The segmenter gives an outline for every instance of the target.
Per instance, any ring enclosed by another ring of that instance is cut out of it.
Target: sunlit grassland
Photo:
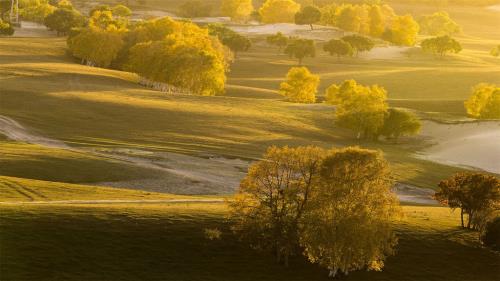
[[[37,202],[42,201],[47,202],[65,200],[159,200],[182,199],[186,199],[193,200],[198,199],[201,197],[175,195],[134,190],[126,189],[112,188],[73,184],[43,181],[19,178],[0,176],[0,202]]]
[[[210,280],[327,280],[326,272],[298,257],[292,259],[289,269],[275,264],[271,254],[252,251],[231,236],[226,219],[227,210],[223,204],[189,203],[170,204],[70,205],[0,205],[0,250],[2,254],[0,261],[0,273],[4,280]],[[403,206],[405,216],[394,224],[400,238],[397,255],[388,259],[383,272],[354,272],[344,280],[478,280],[491,281],[498,277],[500,257],[480,247],[477,241],[477,233],[462,230],[457,227],[459,220],[458,213],[451,213],[447,208]],[[205,228],[217,228],[223,232],[221,240],[209,241],[204,236]]]
[[[64,141],[70,145],[78,147],[123,147],[156,151],[167,151],[198,155],[217,154],[222,156],[249,159],[258,159],[269,145],[316,145],[327,147],[342,145],[359,145],[382,149],[393,165],[395,174],[398,180],[421,186],[434,188],[437,182],[460,169],[416,159],[412,152],[426,144],[411,142],[405,145],[393,145],[355,141],[351,132],[334,126],[333,108],[327,105],[304,105],[288,103],[273,93],[293,61],[282,55],[276,61],[275,52],[258,46],[235,63],[229,80],[228,97],[170,96],[143,88],[136,84],[137,77],[133,74],[78,65],[64,54],[64,39],[58,38],[30,39],[9,38],[0,40],[0,81],[2,85],[0,114],[5,115],[19,122],[32,132]],[[111,175],[126,174],[124,180],[143,172],[137,168],[137,174],[95,162],[97,168],[92,168],[93,162],[85,164],[86,155],[77,160],[74,153],[50,151],[40,148],[32,152],[19,152],[25,144],[2,143],[4,151],[14,150],[18,156],[5,160],[9,167],[2,171],[4,175],[73,183],[107,181],[116,179],[103,179]],[[344,74],[343,78],[368,79],[385,86],[383,81],[377,81],[368,70],[362,71],[345,64],[351,70],[325,75],[325,85],[339,79],[329,78]],[[319,66],[316,72],[327,71],[329,67],[334,70],[336,66],[320,62],[321,58],[317,58]],[[36,48],[32,55],[26,46],[28,40],[45,47]],[[40,165],[31,165],[27,158],[29,153],[33,153],[33,159],[39,158]],[[258,48],[269,55],[269,60],[256,52]],[[418,100],[419,106],[426,106],[429,102],[422,98]],[[433,105],[433,110],[438,109],[443,102],[438,101]],[[399,100],[398,106],[406,106],[407,100]],[[371,64],[367,62],[359,62],[361,66]],[[398,75],[387,67],[386,71]],[[66,169],[64,159],[69,159]],[[236,91],[234,85],[242,85]],[[373,62],[371,68],[378,67]],[[20,55],[14,53],[19,49]]]

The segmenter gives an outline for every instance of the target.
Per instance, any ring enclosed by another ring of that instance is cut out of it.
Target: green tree
[[[454,53],[459,53],[462,49],[461,45],[459,42],[447,35],[438,37],[430,38],[422,41],[421,46],[423,51],[439,55],[442,57],[451,52]]]
[[[265,37],[268,44],[277,46],[279,51],[281,52],[281,51],[288,43],[288,37],[284,36],[281,32],[277,32],[276,34]]]
[[[490,54],[495,57],[499,57],[500,55],[500,45],[499,45],[495,47],[490,51]]]
[[[420,33],[423,34],[435,36],[452,35],[456,34],[461,32],[461,28],[456,22],[452,20],[447,12],[440,11],[442,12],[437,12],[431,15],[426,15],[422,17],[419,21],[420,29]]]
[[[370,51],[375,45],[375,43],[369,38],[362,36],[354,34],[342,37],[341,39],[346,42],[350,44],[354,51],[356,56],[361,52]]]
[[[322,149],[315,147],[282,148],[270,147],[264,155],[262,160],[255,163],[250,167],[247,175],[242,181],[238,192],[233,201],[229,201],[230,215],[233,222],[232,230],[254,248],[273,251],[278,262],[283,262],[288,266],[288,257],[299,252],[299,238],[303,215],[307,208],[307,204],[312,190],[317,184],[321,160],[326,152]]]
[[[413,135],[418,134],[421,128],[421,123],[415,114],[404,110],[395,109],[391,108],[388,111],[382,127],[381,128],[379,133],[387,138],[393,139],[397,142],[400,137],[406,135]]]
[[[287,98],[288,101],[300,103],[314,103],[316,99],[317,88],[320,80],[318,76],[313,74],[305,67],[292,67],[288,72],[285,81],[280,84],[280,88],[279,93]]]
[[[300,5],[295,2],[296,1],[290,0],[268,0],[260,7],[259,12],[260,16],[263,23],[293,23],[295,18],[295,14],[300,10]]]
[[[377,138],[379,131],[383,126],[388,107],[386,101],[387,94],[385,89],[377,85],[367,86],[359,85],[353,80],[348,80],[339,85],[333,85],[328,88],[326,94],[327,102],[337,106],[335,111],[336,121],[336,125],[353,130],[357,134],[357,138]]]
[[[481,238],[482,243],[488,247],[496,251],[500,251],[500,217],[496,217],[496,218],[489,222],[486,226],[484,233],[482,233]]]
[[[247,21],[250,17],[254,9],[252,2],[252,0],[222,0],[221,5],[221,9],[222,15],[230,17],[232,21],[237,21],[242,22]]]
[[[467,112],[471,117],[481,119],[500,119],[500,87],[496,85],[490,84],[479,84],[474,87],[473,92],[469,99],[464,103]]]
[[[66,35],[71,29],[76,27],[80,27],[84,25],[85,21],[84,17],[78,12],[72,9],[63,8],[59,8],[47,16],[44,20],[44,24],[51,30],[55,30],[58,35]]]
[[[419,30],[419,26],[417,22],[413,18],[411,15],[407,15],[403,16],[398,16],[392,19],[392,24],[391,26],[384,35],[384,39],[389,41],[397,45],[408,46],[414,46],[416,42],[417,37]]]
[[[296,14],[295,15],[295,23],[301,25],[310,25],[311,30],[313,30],[313,24],[314,24],[320,21],[321,17],[321,13],[320,9],[314,6],[306,6],[300,11]]]
[[[395,253],[394,249],[397,243],[397,239],[392,226],[392,219],[398,216],[400,212],[398,199],[391,190],[393,183],[388,163],[384,159],[381,152],[351,147],[330,152],[322,162],[318,189],[313,187],[310,200],[311,207],[304,217],[304,229],[301,236],[301,244],[307,257],[311,262],[319,264],[330,271],[329,277],[336,277],[338,272],[347,274],[351,271],[365,268],[369,270],[382,270],[386,257]]]
[[[230,50],[234,52],[235,56],[242,51],[247,51],[251,46],[251,41],[249,38],[242,35],[220,24],[209,24],[208,26],[209,34],[213,36],[217,36],[222,43],[226,46],[230,48]]]
[[[315,57],[316,53],[315,45],[313,40],[305,39],[293,38],[295,39],[289,40],[288,44],[284,50],[285,54],[289,55],[292,59],[292,57],[298,59],[299,66],[300,65],[302,65],[302,62],[305,57]]]
[[[183,2],[179,7],[179,14],[183,17],[190,18],[207,17],[211,16],[213,6],[210,4],[200,0],[191,0],[189,1]]]
[[[458,173],[448,179],[444,180],[439,183],[439,189],[434,196],[441,204],[446,205],[453,209],[460,208],[461,212],[461,226],[471,229],[477,227],[474,224],[474,216],[482,211],[500,207],[500,180],[496,176],[479,173]],[[464,214],[468,215],[467,225],[465,225],[464,218]]]
[[[324,51],[328,52],[331,56],[336,55],[338,59],[339,61],[341,57],[346,56],[352,56],[353,54],[353,50],[352,46],[348,43],[342,40],[334,39],[333,39],[329,41],[323,46]]]

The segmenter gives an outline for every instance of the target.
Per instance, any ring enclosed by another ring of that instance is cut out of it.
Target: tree
[[[333,4],[328,4],[323,6],[322,5],[320,9],[321,13],[321,17],[320,22],[323,25],[336,26],[336,22],[338,5],[331,3]]]
[[[230,17],[232,21],[237,21],[242,22],[247,21],[250,17],[254,9],[252,2],[252,0],[222,0],[221,5],[221,9],[222,15]]]
[[[500,87],[492,84],[480,84],[473,87],[473,92],[469,99],[464,103],[467,112],[471,117],[481,119],[500,119]]]
[[[50,30],[55,30],[58,35],[66,35],[72,28],[79,27],[83,26],[85,21],[84,17],[76,11],[72,9],[63,8],[59,8],[45,18],[44,23]]]
[[[486,227],[484,233],[482,233],[481,238],[481,242],[486,246],[496,251],[500,251],[500,217],[496,217],[496,218],[489,222]]]
[[[351,147],[334,151],[328,154],[322,162],[320,173],[319,187],[312,189],[309,210],[304,217],[304,229],[301,236],[301,244],[307,257],[311,261],[329,269],[331,277],[335,277],[339,271],[345,274],[363,268],[380,271],[384,266],[384,262],[387,256],[394,254],[397,240],[391,224],[394,217],[398,216],[400,211],[397,197],[391,190],[393,183],[388,163],[384,160],[381,152]]]
[[[500,55],[500,45],[499,45],[495,47],[491,50],[490,54],[495,57],[499,57]]]
[[[288,72],[285,81],[280,84],[280,88],[279,93],[287,98],[288,101],[300,103],[314,103],[316,99],[317,88],[320,80],[319,76],[311,74],[309,70],[305,67],[292,67]]]
[[[355,35],[350,35],[342,37],[341,39],[346,42],[350,44],[354,51],[355,52],[356,56],[361,52],[370,51],[375,45],[375,43],[370,39],[366,37],[353,34]]]
[[[281,32],[277,32],[276,34],[266,37],[266,40],[268,44],[277,46],[280,52],[288,43],[288,37],[284,36]]]
[[[369,26],[370,30],[369,34],[372,36],[377,37],[381,37],[385,31],[386,25],[382,11],[381,7],[378,5],[372,5],[369,10]]]
[[[461,28],[456,22],[452,20],[447,12],[441,11],[442,12],[437,12],[431,15],[426,15],[422,17],[419,21],[420,29],[420,33],[423,34],[435,36],[452,35],[456,34],[461,32]]]
[[[120,5],[117,5],[112,8],[112,12],[114,16],[120,17],[124,18],[129,17],[132,15],[132,12],[127,6],[119,4]]]
[[[392,138],[397,142],[400,136],[407,135],[413,135],[418,134],[421,128],[421,123],[415,114],[407,111],[396,109],[389,109],[385,118],[383,126],[381,128],[379,133],[387,138]]]
[[[299,66],[300,65],[302,65],[302,62],[305,57],[315,57],[316,53],[314,41],[313,40],[305,39],[293,38],[295,39],[290,40],[284,51],[284,52],[292,58],[292,57],[298,59]]]
[[[393,19],[391,27],[386,32],[383,36],[384,39],[397,45],[408,46],[414,46],[416,42],[417,37],[419,30],[419,26],[417,22],[413,18],[411,15],[406,15],[404,16],[398,16]]]
[[[458,173],[450,178],[439,183],[439,190],[434,196],[441,204],[446,205],[453,209],[460,208],[461,212],[461,226],[471,229],[477,227],[473,223],[475,214],[494,208],[498,208],[500,203],[500,180],[496,176],[479,173]],[[465,226],[464,219],[464,213],[468,216],[467,226]]]
[[[13,27],[12,27],[10,23],[6,22],[4,22],[1,18],[0,20],[0,35],[7,35],[9,36],[13,35],[15,31]]]
[[[319,22],[321,18],[321,13],[320,9],[314,6],[306,6],[300,11],[296,14],[295,15],[295,23],[301,25],[310,25],[311,30],[313,30],[313,24]]]
[[[300,10],[300,5],[292,0],[266,0],[266,1],[259,10],[259,13],[261,17],[261,21],[264,23],[293,23],[295,18],[295,14]]]
[[[278,262],[284,262],[287,266],[289,256],[300,252],[299,247],[299,237],[301,230],[302,220],[312,190],[317,184],[321,160],[326,153],[322,148],[312,147],[284,148],[270,147],[264,155],[262,160],[255,163],[250,167],[247,176],[242,180],[238,192],[233,201],[229,202],[230,216],[233,222],[232,229],[243,240],[247,241],[253,248],[265,250],[272,250],[275,254]]]
[[[336,121],[336,125],[353,130],[357,135],[358,139],[362,137],[365,139],[371,137],[375,139],[378,137],[378,132],[383,125],[388,106],[386,102],[387,93],[385,89],[377,85],[367,86],[359,85],[355,80],[348,80],[339,85],[333,85],[328,88],[326,94],[327,102],[337,106],[335,111]]]
[[[334,39],[333,39],[329,41],[323,46],[324,51],[328,52],[331,56],[336,55],[339,61],[342,56],[352,56],[353,54],[353,50],[352,46],[348,43],[342,40]]]
[[[422,41],[421,46],[423,51],[431,53],[438,55],[437,54],[443,57],[448,53],[452,52],[453,53],[459,53],[462,49],[461,45],[459,42],[447,35],[438,37],[430,38]]]
[[[222,43],[223,44],[228,47],[234,52],[235,56],[237,56],[237,52],[246,51],[251,47],[251,42],[249,38],[242,35],[220,24],[208,24],[209,34],[213,36],[217,36]]]
[[[21,17],[25,20],[31,21],[43,24],[46,17],[51,14],[57,9],[53,6],[47,3],[40,3],[36,5],[32,5],[21,8],[19,12]]]
[[[342,29],[348,31],[355,32],[359,32],[360,30],[361,23],[361,19],[356,12],[355,7],[352,5],[348,4],[346,5],[342,5],[337,13],[338,15],[335,21],[337,26]]]
[[[210,16],[213,8],[212,5],[200,0],[191,0],[185,2],[179,6],[179,14],[183,17],[189,18],[208,17]]]

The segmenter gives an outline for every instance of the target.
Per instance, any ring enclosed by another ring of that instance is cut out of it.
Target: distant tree
[[[321,6],[320,10],[321,12],[321,17],[320,22],[322,25],[335,26],[336,26],[336,21],[338,6],[337,4],[331,3],[332,4],[328,4]]]
[[[381,271],[384,266],[384,262],[387,256],[394,254],[397,241],[392,225],[392,220],[400,214],[398,198],[391,190],[393,184],[389,166],[380,152],[353,147],[333,151],[327,155],[321,165],[319,186],[311,191],[310,204],[315,207],[307,212],[304,218],[305,223],[301,241],[305,254],[311,262],[317,263],[330,270],[329,276],[335,278],[339,272],[347,275],[351,271],[362,269]]]
[[[404,110],[394,109],[389,109],[385,118],[384,123],[380,130],[380,134],[388,138],[394,139],[397,142],[400,136],[407,135],[415,135],[420,131],[421,127],[421,123],[415,114]]]
[[[375,45],[375,43],[370,39],[366,37],[353,34],[355,35],[350,35],[342,37],[341,39],[346,42],[350,44],[354,51],[355,52],[356,56],[361,52],[370,51]]]
[[[336,55],[338,59],[339,61],[341,57],[346,56],[352,56],[353,54],[353,49],[351,45],[343,40],[335,39],[333,39],[329,41],[323,46],[324,51],[328,52],[331,56]]]
[[[491,50],[490,54],[495,57],[499,57],[500,55],[500,45],[499,45],[495,47]]]
[[[19,10],[20,15],[24,20],[31,21],[43,24],[45,18],[56,10],[57,8],[47,3],[41,3],[37,5],[31,5],[24,7]]]
[[[462,49],[461,45],[459,42],[447,35],[438,37],[430,38],[422,41],[421,46],[423,51],[433,53],[442,57],[451,52],[455,53],[459,53]]]
[[[114,16],[126,18],[124,17],[130,17],[132,14],[132,12],[127,6],[119,4],[119,5],[114,6],[111,10]]]
[[[284,36],[281,32],[277,32],[276,34],[266,37],[266,40],[268,44],[277,46],[280,52],[288,43],[288,37]]]
[[[249,38],[242,35],[220,24],[210,24],[208,27],[210,34],[218,37],[221,42],[228,47],[234,52],[235,56],[242,51],[247,51],[251,46],[251,41]]]
[[[420,29],[420,33],[428,35],[437,36],[449,35],[453,35],[461,32],[461,28],[456,22],[452,20],[447,12],[441,11],[442,12],[437,12],[431,15],[426,15],[422,17],[419,21]]]
[[[288,257],[299,252],[299,241],[300,229],[302,221],[312,189],[317,185],[321,160],[326,153],[323,149],[315,147],[282,148],[270,147],[264,155],[262,160],[255,163],[250,167],[247,176],[242,180],[238,192],[233,201],[229,203],[231,217],[233,222],[232,230],[243,240],[249,243],[253,248],[274,251],[277,261],[288,266]]]
[[[293,23],[295,19],[295,15],[300,9],[300,5],[295,2],[296,1],[290,0],[266,0],[262,6],[259,10],[259,13],[261,17],[261,21],[264,23]]]
[[[398,16],[392,19],[392,24],[390,28],[383,34],[383,39],[384,39],[397,45],[408,46],[414,46],[416,42],[417,37],[419,30],[419,26],[417,22],[413,18],[411,15],[407,15],[403,16]]]
[[[207,17],[211,16],[213,6],[205,1],[199,0],[191,0],[189,1],[183,2],[179,7],[179,14],[183,17],[190,18]]]
[[[289,70],[286,77],[286,80],[280,84],[279,93],[287,98],[288,101],[300,103],[314,103],[316,99],[317,88],[320,80],[318,76],[313,74],[305,67],[294,67]]]
[[[500,206],[500,180],[496,176],[479,173],[458,173],[450,178],[439,183],[439,190],[434,196],[441,204],[446,205],[453,209],[458,208],[461,210],[461,226],[471,229],[477,226],[473,224],[474,220],[474,216],[482,211]],[[464,214],[467,214],[468,217],[467,226],[464,222]]]
[[[316,53],[314,41],[313,40],[305,39],[293,38],[295,39],[289,40],[288,44],[285,49],[284,52],[291,57],[298,59],[299,66],[300,65],[302,65],[302,62],[305,57],[315,57]]]
[[[380,130],[383,126],[388,107],[386,102],[387,94],[385,89],[377,85],[367,86],[359,85],[355,80],[348,80],[339,85],[333,85],[328,88],[326,94],[327,102],[337,106],[335,112],[336,120],[336,124],[342,127],[350,129],[354,131],[358,138],[377,138]]]
[[[321,13],[320,9],[314,6],[307,6],[302,9],[302,10],[295,14],[295,23],[301,25],[310,25],[311,30],[313,30],[313,24],[314,24],[320,21],[321,17]]]
[[[336,19],[335,21],[337,26],[342,29],[348,31],[354,32],[358,32],[360,31],[361,23],[361,19],[358,15],[354,6],[353,6],[349,4],[347,5],[342,5],[337,13]]]
[[[381,7],[378,5],[372,5],[369,9],[369,27],[370,29],[369,34],[372,36],[377,37],[381,37],[385,30],[386,26],[383,13]]]
[[[500,87],[496,85],[490,84],[479,84],[474,87],[473,92],[469,99],[464,103],[467,112],[471,117],[481,119],[500,119]]]
[[[496,217],[495,219],[491,221],[487,224],[484,232],[482,233],[481,238],[481,242],[486,246],[496,251],[500,251],[500,217]]]
[[[221,9],[222,15],[230,17],[232,21],[237,21],[242,22],[247,21],[250,17],[254,9],[252,2],[252,0],[222,0],[221,5]]]
[[[13,27],[12,27],[10,23],[6,22],[4,22],[1,18],[0,20],[0,35],[5,35],[9,36],[13,35],[15,31]]]
[[[58,35],[66,35],[72,28],[76,27],[80,27],[84,25],[85,21],[84,17],[78,12],[72,9],[63,8],[59,8],[45,18],[44,23],[50,30],[55,30]]]

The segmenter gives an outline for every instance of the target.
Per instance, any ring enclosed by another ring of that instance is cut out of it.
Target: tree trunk
[[[464,217],[463,216],[464,212],[462,208],[461,211],[461,224],[462,228],[466,227],[464,225]]]
[[[299,58],[298,61],[299,62],[299,66],[302,66],[302,62],[303,58]]]
[[[284,256],[284,263],[285,267],[288,267],[289,265],[289,254],[287,250]]]
[[[311,31],[312,30],[314,30],[313,25],[314,24],[310,24]]]
[[[473,217],[473,213],[471,212],[469,212],[468,217],[467,228],[470,229],[471,229],[471,225]]]

